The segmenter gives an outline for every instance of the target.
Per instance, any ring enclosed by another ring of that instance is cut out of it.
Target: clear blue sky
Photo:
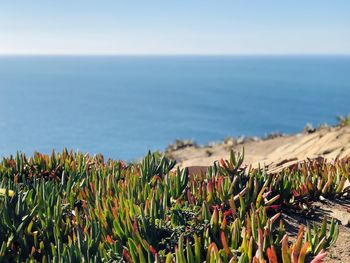
[[[157,1],[109,0],[63,0],[51,1],[45,0],[23,1],[12,0],[0,2],[0,54],[7,54],[350,54],[350,0],[254,0],[161,0]]]

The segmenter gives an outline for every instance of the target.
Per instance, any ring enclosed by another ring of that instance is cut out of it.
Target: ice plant
[[[0,164],[0,262],[22,261],[39,262],[193,262],[303,262],[307,260],[318,262],[324,258],[326,249],[335,242],[339,231],[338,225],[332,220],[324,219],[320,225],[313,223],[301,228],[294,244],[288,241],[283,221],[285,210],[292,208],[301,212],[310,201],[322,198],[338,198],[350,190],[344,186],[350,175],[350,159],[335,160],[332,164],[322,160],[303,162],[284,169],[278,173],[270,174],[262,169],[252,169],[243,166],[244,154],[231,153],[229,160],[222,160],[213,164],[205,174],[189,174],[188,169],[175,169],[175,162],[150,152],[141,162],[128,165],[121,161],[105,160],[102,155],[91,156],[87,154],[64,151],[47,155],[37,153],[28,158],[23,154],[18,153],[3,160]]]

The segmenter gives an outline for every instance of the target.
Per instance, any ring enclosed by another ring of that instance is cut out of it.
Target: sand
[[[293,163],[311,158],[323,157],[330,161],[336,158],[341,158],[350,155],[350,125],[343,127],[332,127],[322,128],[312,133],[300,133],[292,135],[278,137],[271,139],[256,141],[252,141],[236,145],[231,145],[224,143],[220,143],[213,146],[204,146],[200,147],[192,146],[179,149],[174,151],[170,151],[168,155],[175,159],[181,167],[198,166],[207,166],[212,165],[214,161],[229,157],[231,148],[236,151],[241,151],[244,147],[245,153],[245,164],[256,167],[260,164],[261,166],[266,165],[270,171],[294,164]]]

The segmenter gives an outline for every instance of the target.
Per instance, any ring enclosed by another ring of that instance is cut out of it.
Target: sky
[[[210,55],[241,54],[350,54],[350,0],[282,0],[150,0],[145,1],[123,0],[66,0],[52,1],[44,0],[26,1],[12,0],[0,2],[0,54],[10,55],[15,54],[95,54],[100,55],[113,54],[128,55],[132,54],[151,55],[206,54]]]

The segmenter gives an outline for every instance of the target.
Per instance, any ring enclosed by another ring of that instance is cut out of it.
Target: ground
[[[346,156],[350,156],[350,125],[343,127],[329,127],[323,128],[311,133],[302,132],[297,134],[277,137],[270,139],[260,140],[227,140],[225,142],[199,147],[193,145],[189,147],[181,147],[180,149],[168,151],[168,155],[177,160],[181,167],[198,166],[210,166],[214,161],[229,157],[231,148],[236,151],[241,151],[244,147],[245,153],[245,164],[257,167],[259,164],[268,166],[271,172],[276,167],[280,168],[284,166],[289,166],[290,164],[310,158],[324,157],[330,161],[335,158],[341,158]]]

